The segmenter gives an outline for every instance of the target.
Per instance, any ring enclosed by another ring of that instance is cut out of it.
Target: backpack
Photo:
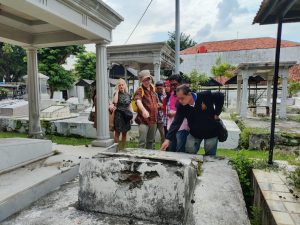
[[[144,89],[141,87],[139,87],[135,92],[132,99],[131,104],[133,111],[136,112],[138,111],[138,107],[136,102],[135,99],[134,100],[136,94],[139,89],[143,90],[142,91],[142,98],[144,95]]]
[[[132,98],[131,105],[134,112],[138,112],[138,107],[136,102],[135,99],[134,100],[136,94],[139,89],[143,90],[142,91],[142,98],[144,95],[144,90],[141,85],[135,92]],[[152,87],[154,92],[155,92],[155,87],[152,83],[151,86]]]

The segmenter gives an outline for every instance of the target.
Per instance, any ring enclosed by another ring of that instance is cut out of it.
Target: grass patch
[[[75,145],[73,146],[82,145],[89,145],[93,139],[86,138],[80,137],[69,137],[54,135],[44,135],[45,139],[50,140],[55,143],[65,145]],[[13,132],[0,132],[0,138],[27,138],[27,134],[23,133]]]
[[[254,150],[249,150],[245,149],[241,150],[223,149],[218,149],[217,152],[217,156],[222,156],[230,158],[234,158],[240,155],[242,155],[246,158],[251,159],[256,159],[267,160],[268,158],[268,151]],[[297,159],[297,155],[291,152],[284,152],[274,151],[273,155],[273,159],[276,160],[283,160],[289,162],[289,164],[294,165],[300,165],[299,161]],[[204,149],[201,149],[199,153],[204,155]]]
[[[289,118],[288,119],[292,121],[295,121],[300,123],[300,115],[291,115],[287,117]]]

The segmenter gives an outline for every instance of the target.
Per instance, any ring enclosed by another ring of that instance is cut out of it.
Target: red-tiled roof
[[[227,80],[228,80],[230,79],[224,76],[220,76],[222,77],[214,77],[215,80],[223,85],[224,85]]]
[[[244,50],[262,49],[275,48],[276,46],[276,39],[274,38],[266,37],[264,38],[256,38],[242,39],[226,40],[222,41],[206,42],[201,43],[194,46],[181,51],[180,54],[191,54],[215,52],[237,51]],[[282,40],[281,45],[281,47],[289,47],[300,46],[300,43]]]
[[[289,69],[289,81],[294,82],[300,82],[300,64],[297,64],[293,66]]]

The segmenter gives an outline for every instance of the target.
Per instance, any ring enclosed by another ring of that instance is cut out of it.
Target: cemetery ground
[[[230,116],[238,125],[241,131],[238,149],[218,149],[217,154],[219,159],[228,158],[227,164],[232,166],[236,170],[243,193],[246,204],[248,215],[252,225],[262,224],[261,221],[267,221],[272,220],[276,222],[272,224],[281,224],[280,221],[289,221],[289,224],[298,224],[299,220],[299,198],[300,170],[298,169],[300,165],[299,156],[299,145],[300,143],[298,114],[285,121],[277,120],[276,123],[277,145],[276,145],[273,158],[275,163],[271,166],[267,164],[268,154],[269,118],[250,118],[242,120],[234,115]],[[149,222],[150,223],[136,221],[126,218],[106,216],[94,214],[77,210],[76,202],[78,190],[78,178],[64,185],[59,189],[42,198],[26,209],[8,219],[4,224],[23,224],[22,222],[25,218],[33,224],[38,224],[42,221],[36,217],[37,213],[56,214],[61,213],[61,215],[52,221],[48,215],[45,219],[46,224],[59,224],[58,221],[63,217],[73,218],[71,221],[82,224],[156,224]],[[53,149],[57,155],[62,154],[64,148],[70,152],[81,149],[79,151],[93,150],[91,143],[92,139],[76,136],[69,136],[49,135],[43,137],[50,140],[55,144]],[[0,132],[0,138],[9,138],[20,137],[25,138],[27,134],[15,132]],[[138,144],[135,140],[127,141],[127,148],[137,148]],[[205,151],[201,148],[197,154],[203,155]],[[160,144],[156,142],[155,149],[159,150]],[[82,222],[85,220],[89,222]],[[62,196],[66,193],[65,197]]]
[[[224,157],[233,158],[240,155],[248,159],[267,159],[268,155],[267,151],[260,150],[238,149],[218,149],[217,156]],[[45,135],[45,139],[51,140],[54,143],[61,145],[82,146],[89,147],[93,139],[86,138],[80,137],[70,137],[54,135]],[[292,165],[300,165],[300,161],[297,159],[299,154],[294,153],[279,151],[274,151],[274,160],[282,160],[287,162]],[[28,136],[24,133],[10,132],[0,132],[0,138],[14,138],[18,137],[22,138],[26,138]],[[133,141],[129,141],[131,142],[127,142],[127,148],[138,148],[138,143]],[[156,143],[155,147],[156,151],[160,149],[160,143]],[[203,155],[205,149],[201,148],[198,153]]]

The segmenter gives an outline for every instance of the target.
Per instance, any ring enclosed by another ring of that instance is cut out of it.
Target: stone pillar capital
[[[97,47],[107,47],[108,44],[109,46],[110,42],[105,40],[100,40],[102,41],[95,41],[96,48]]]
[[[28,47],[24,47],[27,52],[37,52],[38,48],[33,46],[26,46]]]
[[[154,59],[153,64],[156,65],[160,66],[161,64],[161,60],[159,59]]]

